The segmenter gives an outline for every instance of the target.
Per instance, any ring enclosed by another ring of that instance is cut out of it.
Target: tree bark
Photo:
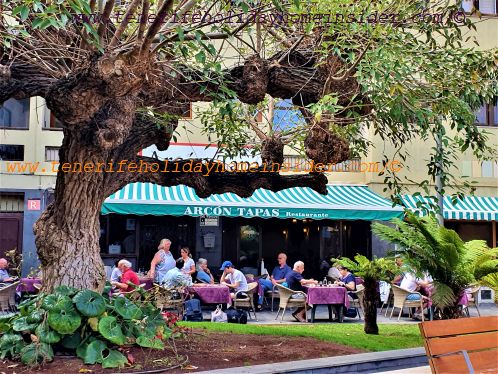
[[[105,173],[84,172],[83,168],[86,163],[95,162],[102,162],[106,160],[106,153],[91,145],[83,132],[70,132],[65,130],[63,145],[60,151],[60,162],[55,192],[55,200],[46,210],[34,225],[35,241],[39,258],[41,262],[43,274],[43,290],[50,293],[58,285],[66,285],[81,289],[102,290],[105,282],[105,275],[99,247],[100,229],[99,215],[102,204],[105,198],[104,191],[104,179]],[[68,172],[61,167],[63,163],[68,163],[75,168]],[[82,172],[75,171],[81,162]]]
[[[363,301],[363,308],[364,312],[365,322],[364,330],[366,334],[378,334],[379,332],[377,321],[377,299],[377,282],[375,279],[367,278],[363,280],[364,282],[365,289]]]

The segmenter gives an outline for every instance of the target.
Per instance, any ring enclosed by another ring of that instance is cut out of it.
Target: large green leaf
[[[103,353],[107,348],[106,343],[101,340],[95,340],[85,346],[84,350],[80,352],[80,356],[83,360],[85,364],[89,364],[102,363],[103,359]]]
[[[21,317],[15,320],[14,319],[12,326],[14,331],[34,331],[38,325],[38,323],[29,323],[28,321],[28,317]]]
[[[113,350],[109,350],[109,354],[103,357],[102,366],[104,369],[107,368],[120,368],[125,366],[125,365],[128,361],[126,357],[121,353],[119,351]]]
[[[7,313],[5,314],[0,315],[0,322],[8,322],[15,317],[19,315],[16,313]]]
[[[32,312],[27,317],[27,322],[30,323],[37,323],[42,321],[46,312],[42,310],[36,310]]]
[[[63,295],[51,294],[52,295],[47,295],[43,300],[41,307],[46,310],[48,311],[55,310],[71,309],[73,308],[73,304],[71,299],[67,296]]]
[[[159,339],[155,337],[143,336],[141,336],[136,339],[136,343],[141,346],[147,348],[160,349],[164,349],[164,342]]]
[[[80,333],[78,331],[74,333],[70,335],[65,335],[62,340],[61,342],[62,346],[68,349],[75,349],[79,347],[82,341]]]
[[[142,313],[140,309],[130,300],[124,297],[117,297],[114,302],[114,307],[115,311],[125,319],[142,319]]]
[[[107,316],[102,318],[99,322],[98,329],[102,336],[113,343],[119,345],[123,345],[125,342],[125,337],[123,333],[119,324],[118,323],[116,318],[111,316]]]
[[[52,348],[49,344],[36,342],[38,343],[32,343],[23,348],[20,353],[21,357],[21,362],[26,365],[32,366],[36,365],[41,362],[48,362],[52,361],[54,356]]]
[[[0,337],[0,359],[4,360],[3,359],[9,354],[11,358],[15,358],[23,348],[25,344],[24,340],[20,334],[5,334]]]
[[[57,332],[61,334],[71,334],[77,330],[81,324],[81,317],[77,311],[72,307],[65,309],[54,309],[48,312],[48,322],[51,328]]]
[[[50,344],[57,343],[61,340],[61,336],[56,332],[51,330],[46,322],[45,322],[43,323],[42,323],[36,328],[35,333],[41,342],[48,343]]]
[[[97,293],[93,291],[89,290],[84,290],[79,292],[74,296],[73,301],[75,303],[76,307],[80,313],[88,317],[96,317],[100,315],[105,311],[106,307],[105,301],[103,297]]]
[[[55,287],[54,293],[57,294],[70,297],[78,293],[78,289],[77,289],[73,287],[63,285],[56,288]]]

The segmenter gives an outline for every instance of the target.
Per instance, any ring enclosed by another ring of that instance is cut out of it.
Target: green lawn
[[[310,337],[325,341],[337,343],[371,351],[379,351],[418,347],[423,345],[419,330],[418,325],[394,324],[379,324],[379,335],[368,335],[363,332],[363,324],[327,324],[305,325],[245,325],[222,323],[201,322],[197,323],[182,322],[181,325],[213,331],[241,334],[269,335],[282,336],[299,336]]]

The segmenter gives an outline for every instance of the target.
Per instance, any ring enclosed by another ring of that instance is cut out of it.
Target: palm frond
[[[457,302],[455,293],[453,289],[447,285],[441,282],[435,281],[434,284],[435,291],[432,296],[432,301],[435,306],[441,309],[443,309],[447,307],[452,306]]]

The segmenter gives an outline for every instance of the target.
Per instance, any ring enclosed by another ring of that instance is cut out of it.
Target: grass
[[[296,337],[309,337],[328,342],[332,342],[370,351],[380,351],[418,347],[422,346],[423,344],[418,325],[396,324],[379,324],[379,335],[368,335],[363,332],[363,324],[327,324],[305,325],[257,325],[249,324],[245,325],[222,323],[201,322],[195,323],[182,322],[181,325],[196,328],[200,328],[212,331],[239,334],[268,335]]]

